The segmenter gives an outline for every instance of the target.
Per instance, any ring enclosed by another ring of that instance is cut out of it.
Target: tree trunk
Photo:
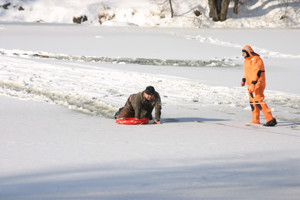
[[[225,21],[227,17],[228,8],[229,6],[230,0],[224,0],[221,10],[220,19],[220,21]]]
[[[216,8],[218,14],[218,18],[220,18],[221,9],[222,5],[222,0],[215,0]]]
[[[169,0],[171,12],[171,18],[173,18],[173,14],[174,14],[172,5],[172,1],[170,0]]]
[[[233,10],[234,14],[238,14],[238,10],[239,0],[235,0],[234,5],[234,12]]]
[[[209,13],[209,17],[211,17],[213,21],[224,21],[227,19],[227,15],[230,2],[230,0],[208,0],[209,7],[210,11]],[[239,0],[234,0],[234,13],[237,14],[238,14],[238,8]]]
[[[210,12],[209,13],[209,18],[210,16],[213,20],[214,21],[218,21],[219,19],[217,11],[216,1],[218,0],[208,0]]]

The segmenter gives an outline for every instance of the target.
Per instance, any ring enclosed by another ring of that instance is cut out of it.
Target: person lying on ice
[[[260,124],[260,110],[264,114],[266,122],[264,125],[267,126],[275,126],[277,123],[276,119],[272,115],[271,110],[264,101],[264,90],[266,86],[265,73],[264,63],[258,54],[256,54],[250,46],[246,45],[242,50],[243,56],[245,58],[244,63],[244,75],[242,79],[241,86],[247,85],[248,89],[250,104],[252,111],[252,124]]]
[[[153,86],[148,86],[145,90],[136,94],[134,94],[130,95],[124,107],[120,108],[118,112],[115,115],[115,119],[122,118],[126,118],[133,117],[137,119],[143,118],[147,118],[152,121],[152,113],[154,106],[155,108],[155,116],[154,123],[159,124],[160,124],[161,108],[162,110],[160,96],[158,92],[156,92]]]

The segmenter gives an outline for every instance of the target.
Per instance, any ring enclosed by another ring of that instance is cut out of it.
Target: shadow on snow
[[[1,199],[20,200],[34,200],[57,199],[61,200],[70,199],[76,199],[80,200],[87,199],[129,199],[127,200],[140,199],[232,199],[298,199],[300,194],[300,159],[289,159],[278,161],[257,161],[257,159],[252,160],[247,157],[243,160],[234,158],[220,158],[211,159],[203,159],[200,164],[194,166],[172,167],[155,167],[152,161],[148,163],[135,162],[111,164],[106,166],[101,164],[79,168],[73,167],[33,173],[0,177],[0,195]]]
[[[175,123],[192,122],[196,122],[200,123],[208,121],[229,121],[225,119],[220,119],[214,118],[216,119],[210,118],[206,118],[190,117],[180,117],[178,118],[163,118],[162,121],[164,123]]]

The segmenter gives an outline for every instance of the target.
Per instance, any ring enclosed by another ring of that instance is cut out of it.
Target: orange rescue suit
[[[243,49],[243,51],[248,55],[245,57],[244,66],[244,75],[242,81],[243,82],[248,86],[249,97],[250,103],[252,110],[252,123],[259,124],[260,110],[264,114],[266,122],[268,122],[274,119],[276,119],[271,115],[271,110],[264,101],[264,90],[266,86],[265,71],[264,64],[262,60],[258,54],[256,54],[250,46],[246,45]]]

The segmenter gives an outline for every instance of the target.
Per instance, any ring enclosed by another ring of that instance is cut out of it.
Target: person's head
[[[247,45],[243,47],[242,52],[244,54],[242,54],[244,58],[252,57],[252,56],[256,55],[256,54],[251,47],[252,46]]]
[[[154,98],[155,90],[153,86],[150,86],[146,87],[146,88],[144,92],[144,97],[148,100],[150,100]]]

